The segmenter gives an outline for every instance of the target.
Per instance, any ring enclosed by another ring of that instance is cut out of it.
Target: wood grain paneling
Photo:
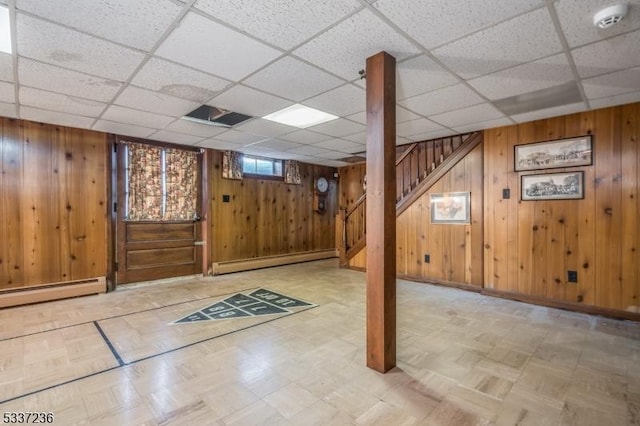
[[[210,169],[209,178],[209,216],[210,230],[207,243],[210,249],[210,263],[253,258],[335,248],[335,223],[337,191],[337,185],[333,173],[337,170],[330,167],[300,163],[301,185],[292,185],[276,180],[249,178],[238,180],[222,179],[222,152],[211,150],[206,154]],[[313,211],[313,194],[315,177],[325,176],[331,185],[326,199],[326,210],[323,215]],[[223,195],[228,195],[230,202],[223,202]]]
[[[496,290],[616,310],[638,311],[638,283],[640,279],[638,252],[640,245],[638,222],[639,140],[640,104],[631,104],[485,131],[485,180],[484,184],[485,210],[485,286]],[[576,170],[584,171],[585,198],[580,200],[520,201],[518,174],[514,170],[512,153],[515,145],[579,136],[593,134],[594,164],[590,166],[538,171],[525,173],[546,173]],[[578,271],[578,283],[568,283],[568,270]],[[511,188],[511,199],[502,199],[501,193],[503,187]]]
[[[482,287],[483,281],[483,147],[481,143],[439,180],[435,185],[401,213],[397,219],[397,275],[424,280],[435,280]],[[471,192],[471,215],[472,223],[468,225],[432,225],[430,217],[430,194],[434,193],[465,191]],[[366,248],[348,262],[351,268],[362,269],[366,267]],[[345,175],[354,176],[354,166],[340,169],[341,181],[341,192],[343,181],[347,189],[350,185],[344,180]],[[424,254],[429,254],[431,262],[425,263]]]
[[[27,288],[35,285],[105,276],[107,272],[107,187],[107,169],[108,147],[106,134],[96,132],[3,118],[0,121],[0,150],[2,169],[0,177],[0,289],[15,288]]]

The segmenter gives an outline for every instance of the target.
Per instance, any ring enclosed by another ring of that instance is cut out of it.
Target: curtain
[[[162,220],[162,201],[163,197],[162,172],[162,149],[157,147],[134,143],[126,143],[127,149],[127,174],[128,180],[127,191],[127,211],[126,218],[133,221],[146,220]]]
[[[223,167],[222,174],[223,178],[232,179],[242,179],[242,154],[237,152],[231,151],[223,151]]]
[[[165,211],[163,217],[164,220],[193,220],[197,213],[198,179],[198,164],[196,152],[177,149],[165,149],[165,178],[166,192]]]
[[[284,160],[284,182],[288,184],[295,184],[299,185],[302,183],[299,168],[299,163],[294,160]]]

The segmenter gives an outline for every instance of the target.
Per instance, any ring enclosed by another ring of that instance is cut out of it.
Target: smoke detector
[[[605,8],[596,13],[593,18],[593,24],[601,29],[605,29],[611,27],[619,22],[627,15],[628,11],[628,4],[619,4],[611,6]]]

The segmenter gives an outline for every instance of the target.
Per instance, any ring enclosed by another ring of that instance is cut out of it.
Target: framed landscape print
[[[521,175],[521,200],[525,201],[532,200],[551,200],[580,199],[584,198],[584,171],[544,174]]]
[[[466,224],[470,223],[470,192],[452,192],[448,193],[438,193],[430,194],[431,223],[436,224]]]
[[[581,136],[581,137],[514,146],[514,167],[515,171],[521,171],[592,165],[592,140],[591,135]]]

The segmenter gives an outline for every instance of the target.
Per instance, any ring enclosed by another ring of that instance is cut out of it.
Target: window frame
[[[243,169],[242,171],[243,177],[258,179],[271,180],[280,181],[284,181],[284,160],[247,154],[243,154]],[[244,162],[245,158],[253,159],[256,160],[256,171],[257,169],[257,160],[268,161],[272,163],[272,167],[275,169],[275,164],[280,162],[280,175],[273,174],[269,175],[260,173],[246,172],[244,168]]]

